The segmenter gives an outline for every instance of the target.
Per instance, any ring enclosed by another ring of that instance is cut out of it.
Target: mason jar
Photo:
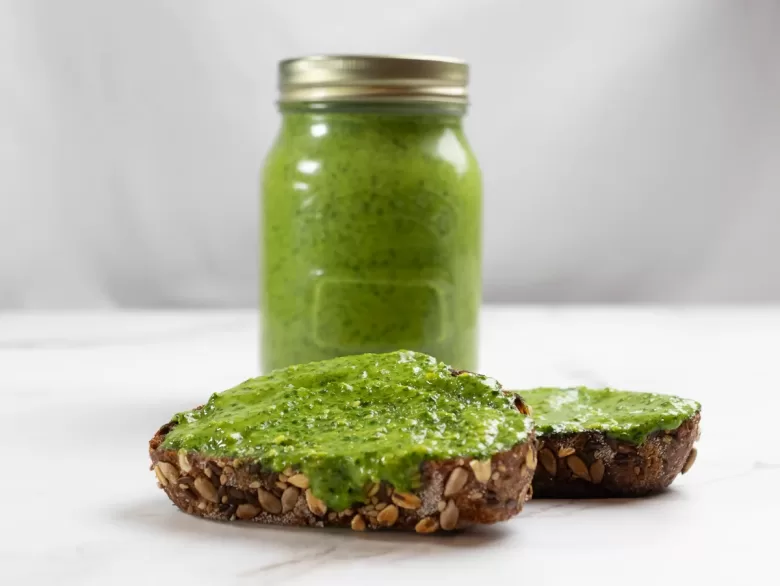
[[[481,174],[461,124],[467,108],[468,66],[462,61],[444,58],[365,56],[319,56],[282,61],[279,65],[281,127],[262,172],[261,293],[262,365],[265,372],[285,366],[346,355],[402,349],[423,351],[456,368],[476,370],[478,313],[481,296]]]

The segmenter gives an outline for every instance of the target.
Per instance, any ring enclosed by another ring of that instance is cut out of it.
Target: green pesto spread
[[[695,401],[669,395],[604,389],[589,389],[580,387],[567,389],[543,388],[516,392],[530,405],[538,436],[565,433],[576,433],[584,431],[598,431],[620,440],[640,444],[652,433],[659,430],[675,429],[700,410],[700,404]]]
[[[466,372],[454,377],[448,366],[425,354],[405,350],[385,354],[367,354],[287,367],[245,382],[229,390],[212,395],[204,407],[175,415],[176,426],[168,433],[162,447],[166,449],[184,449],[218,457],[229,457],[263,464],[263,468],[278,472],[289,466],[308,475],[312,492],[334,510],[342,510],[364,499],[365,484],[382,480],[405,492],[419,487],[419,467],[424,460],[463,457],[483,458],[495,452],[506,450],[527,438],[533,422],[514,408],[514,396],[503,392],[496,380]]]
[[[264,166],[262,185],[261,295],[263,372],[301,363],[369,352],[380,353],[406,348],[430,354],[460,369],[477,369],[477,321],[481,291],[481,174],[464,134],[460,116],[428,113],[351,112],[324,110],[312,111],[285,110],[282,128]]]

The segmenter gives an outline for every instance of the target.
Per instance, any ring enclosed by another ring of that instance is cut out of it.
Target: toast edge
[[[264,524],[321,527],[349,527],[354,530],[377,529],[398,529],[429,533],[459,529],[475,524],[490,524],[510,519],[522,511],[523,505],[531,498],[531,483],[537,464],[537,444],[533,429],[525,441],[482,461],[467,457],[423,462],[421,466],[421,487],[414,493],[396,493],[391,485],[383,482],[367,487],[366,501],[344,511],[330,511],[308,488],[308,479],[292,470],[287,474],[264,470],[260,464],[227,458],[215,458],[193,452],[161,449],[165,437],[176,424],[170,421],[160,428],[149,443],[149,453],[159,486],[180,510],[193,515],[220,521],[244,520]],[[519,411],[528,414],[524,402],[515,400]]]
[[[701,414],[698,410],[693,416],[683,421],[676,429],[655,431],[640,445],[614,439],[601,432],[590,431],[574,433],[552,434],[539,438],[539,467],[533,479],[533,495],[538,498],[582,498],[641,497],[662,491],[669,486],[680,473],[686,473],[694,462],[697,452],[694,444],[699,439]]]

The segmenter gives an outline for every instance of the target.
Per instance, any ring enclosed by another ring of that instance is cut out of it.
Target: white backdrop
[[[485,174],[485,296],[488,301],[619,302],[703,302],[779,300],[780,292],[780,4],[777,0],[527,1],[214,1],[0,0],[0,308],[135,306],[252,306],[256,302],[257,178],[260,162],[276,131],[275,64],[284,57],[323,52],[428,53],[460,56],[472,63],[472,109],[466,125]]]

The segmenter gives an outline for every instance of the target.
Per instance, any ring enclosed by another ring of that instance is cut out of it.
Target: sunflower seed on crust
[[[241,504],[237,506],[235,514],[237,518],[244,520],[252,519],[261,513],[262,511],[260,508],[250,504]]]
[[[155,465],[153,469],[156,476],[160,485],[164,487],[168,485],[168,481],[158,465]]]
[[[576,451],[574,448],[570,447],[562,447],[558,449],[558,457],[560,458],[564,458],[575,453]]]
[[[571,455],[566,458],[567,465],[574,475],[579,477],[590,482],[591,478],[588,468],[581,458],[575,455]]]
[[[350,524],[352,530],[357,531],[365,531],[366,527],[366,523],[362,516],[358,514],[353,517]]]
[[[300,495],[300,490],[296,487],[290,486],[284,490],[281,497],[282,513],[286,513],[294,509],[298,499]]]
[[[301,489],[305,489],[309,488],[309,480],[307,476],[299,473],[291,476],[286,479],[288,483]]]
[[[694,446],[689,453],[681,471],[682,475],[686,473],[690,470],[694,463],[696,459],[697,455],[697,450]]]
[[[194,481],[194,487],[197,493],[203,498],[210,502],[214,503],[218,503],[217,490],[209,480],[203,476],[199,476]]]
[[[438,522],[432,517],[425,517],[418,522],[415,526],[415,532],[425,534],[432,533],[438,530],[439,526]]]
[[[412,493],[396,492],[392,494],[391,499],[394,504],[402,508],[413,510],[419,509],[421,507],[422,503],[421,499]]]
[[[557,473],[557,461],[555,456],[552,451],[547,448],[543,448],[539,453],[539,460],[544,468],[550,476],[555,477]]]
[[[179,476],[179,472],[176,467],[171,464],[167,462],[161,461],[157,465],[167,480],[172,484],[176,484],[178,480]]]
[[[192,466],[188,459],[187,454],[185,450],[180,450],[178,453],[178,461],[180,469],[186,473],[191,472]]]
[[[398,508],[394,505],[389,505],[383,509],[378,513],[377,517],[377,521],[383,526],[389,527],[395,524],[398,518],[399,514]]]
[[[457,467],[452,470],[445,485],[443,496],[448,497],[457,494],[465,485],[468,479],[468,472],[463,467]]]
[[[272,493],[261,488],[258,491],[258,500],[262,508],[269,513],[274,514],[278,514],[282,512],[282,505],[281,500]]]
[[[592,482],[595,484],[599,484],[602,482],[605,470],[604,463],[600,460],[596,459],[591,465],[589,470]]]
[[[476,460],[471,460],[469,464],[478,482],[485,484],[490,480],[491,472],[491,459],[482,461]]]
[[[324,502],[312,494],[311,489],[307,489],[305,492],[305,498],[307,505],[309,509],[314,515],[319,516],[324,516],[327,511],[327,507]]]
[[[455,504],[451,499],[447,504],[446,508],[440,513],[439,524],[443,530],[452,530],[456,528],[459,516],[459,510]]]
[[[526,454],[526,464],[531,471],[535,470],[537,463],[536,453],[529,444]]]

